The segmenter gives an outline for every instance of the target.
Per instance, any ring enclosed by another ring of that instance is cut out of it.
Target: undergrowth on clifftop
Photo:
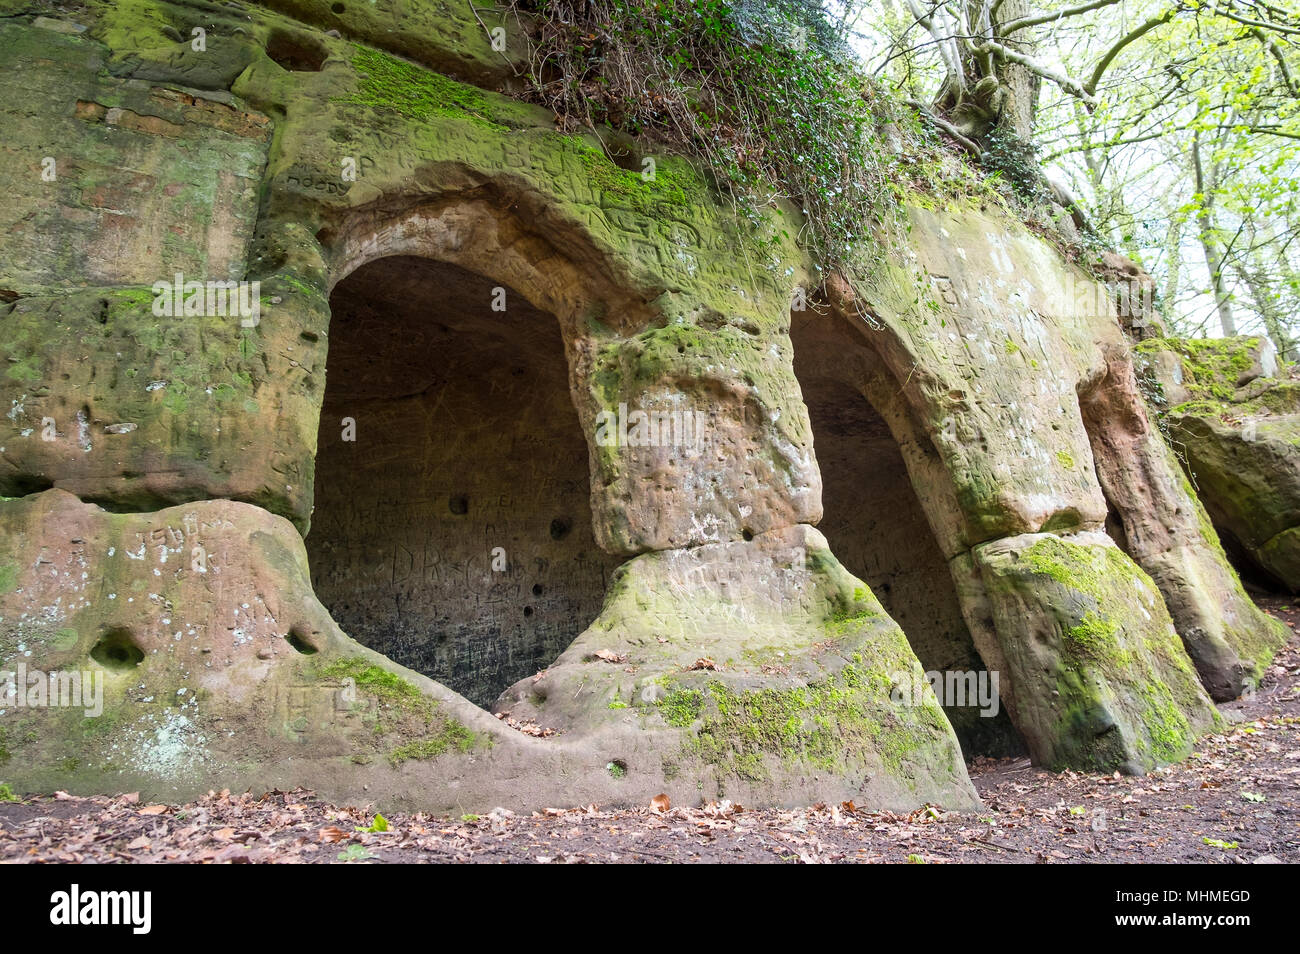
[[[530,98],[553,109],[562,125],[609,128],[658,141],[700,161],[718,185],[753,220],[758,207],[783,194],[804,212],[806,234],[800,238],[826,269],[857,255],[875,251],[872,231],[896,226],[902,188],[900,169],[911,164],[920,176],[930,175],[938,166],[961,164],[925,140],[914,113],[897,108],[856,67],[849,52],[815,4],[796,0],[660,0],[650,3],[627,0],[514,0],[514,6],[535,18]],[[957,179],[967,188],[979,178],[963,166]]]

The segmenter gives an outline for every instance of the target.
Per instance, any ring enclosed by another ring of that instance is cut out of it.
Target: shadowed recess
[[[344,630],[363,643],[453,688],[479,705],[489,706],[503,688],[549,664],[599,614],[607,575],[618,563],[596,547],[591,529],[587,448],[570,395],[567,366],[559,323],[513,291],[458,267],[399,255],[364,265],[338,284],[333,294],[326,391],[319,433],[313,523],[307,540],[314,590]]]
[[[834,554],[851,573],[865,581],[903,631],[926,672],[983,674],[984,668],[963,617],[950,570],[931,529],[898,444],[888,425],[852,380],[858,374],[882,374],[867,348],[839,330],[831,317],[798,318],[792,325],[796,372],[813,428],[814,448],[823,481],[823,518],[819,524]],[[959,707],[940,697],[966,756],[1019,754],[1024,748],[1002,705],[994,716],[982,716],[974,697]]]

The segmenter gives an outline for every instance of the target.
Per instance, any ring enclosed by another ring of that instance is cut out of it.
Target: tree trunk
[[[1021,64],[1002,62],[994,68],[1000,84],[1008,93],[998,123],[1001,128],[1011,130],[1023,139],[1031,139],[1034,133],[1039,92],[1041,81],[1040,77]],[[1028,0],[1004,0],[997,12],[996,19],[998,23],[1009,23],[1018,18],[1034,12]],[[1035,29],[1019,30],[1003,43],[1019,52],[1032,55],[1036,46],[1031,39],[1035,34]]]
[[[1211,286],[1223,336],[1233,336],[1237,334],[1236,324],[1232,311],[1224,274],[1223,253],[1219,246],[1214,219],[1214,189],[1217,182],[1217,170],[1211,169],[1207,175],[1202,162],[1199,133],[1193,133],[1192,161],[1197,194],[1202,197],[1197,214],[1198,236],[1205,258],[1211,281]]]

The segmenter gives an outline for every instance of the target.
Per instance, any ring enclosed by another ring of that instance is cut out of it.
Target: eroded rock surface
[[[1198,493],[1228,548],[1266,577],[1293,591],[1300,591],[1300,385],[1279,367],[1273,346],[1265,337],[1211,340],[1155,339],[1142,343],[1141,354],[1156,412],[1163,418],[1174,446],[1180,451]]]
[[[880,257],[813,280],[793,210],[775,206],[742,221],[685,159],[555,130],[555,116],[507,96],[519,49],[493,50],[466,4],[421,4],[406,18],[385,6],[285,0],[247,7],[147,0],[85,4],[76,16],[23,0],[0,25],[0,51],[27,68],[33,93],[7,96],[9,227],[0,231],[0,494],[0,660],[104,678],[104,714],[31,706],[2,715],[11,756],[0,776],[18,788],[184,794],[215,788],[311,786],[330,796],[441,810],[713,798],[774,805],[843,800],[885,808],[975,804],[961,754],[1027,749],[1045,765],[1139,772],[1181,756],[1215,718],[1213,704],[1253,684],[1282,635],[1249,601],[1141,401],[1123,332],[1104,296],[1075,294],[1095,280],[999,211],[917,197]],[[257,315],[213,311],[205,297],[168,315],[155,284],[246,281]],[[926,671],[999,688],[993,701],[935,695]],[[1289,523],[1259,541],[1279,550]]]

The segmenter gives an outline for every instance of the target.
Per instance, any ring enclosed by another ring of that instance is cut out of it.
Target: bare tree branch
[[[1118,3],[1124,0],[1090,0],[1090,2],[1053,12],[1027,17],[1018,18],[1002,25],[1000,29],[1001,36],[1005,37],[1016,31],[1030,27],[1055,22],[1062,19],[1078,15]]]
[[[937,115],[917,100],[909,99],[906,103],[922,114],[925,119],[933,124],[967,151],[977,158],[983,154],[983,150],[974,142],[965,136],[954,126],[941,117]]]
[[[1116,42],[1103,56],[1095,68],[1091,77],[1082,87],[1090,95],[1094,94],[1103,75],[1118,55],[1129,45],[1146,34],[1171,20],[1177,12],[1177,8],[1171,8],[1160,15],[1149,19]]]

